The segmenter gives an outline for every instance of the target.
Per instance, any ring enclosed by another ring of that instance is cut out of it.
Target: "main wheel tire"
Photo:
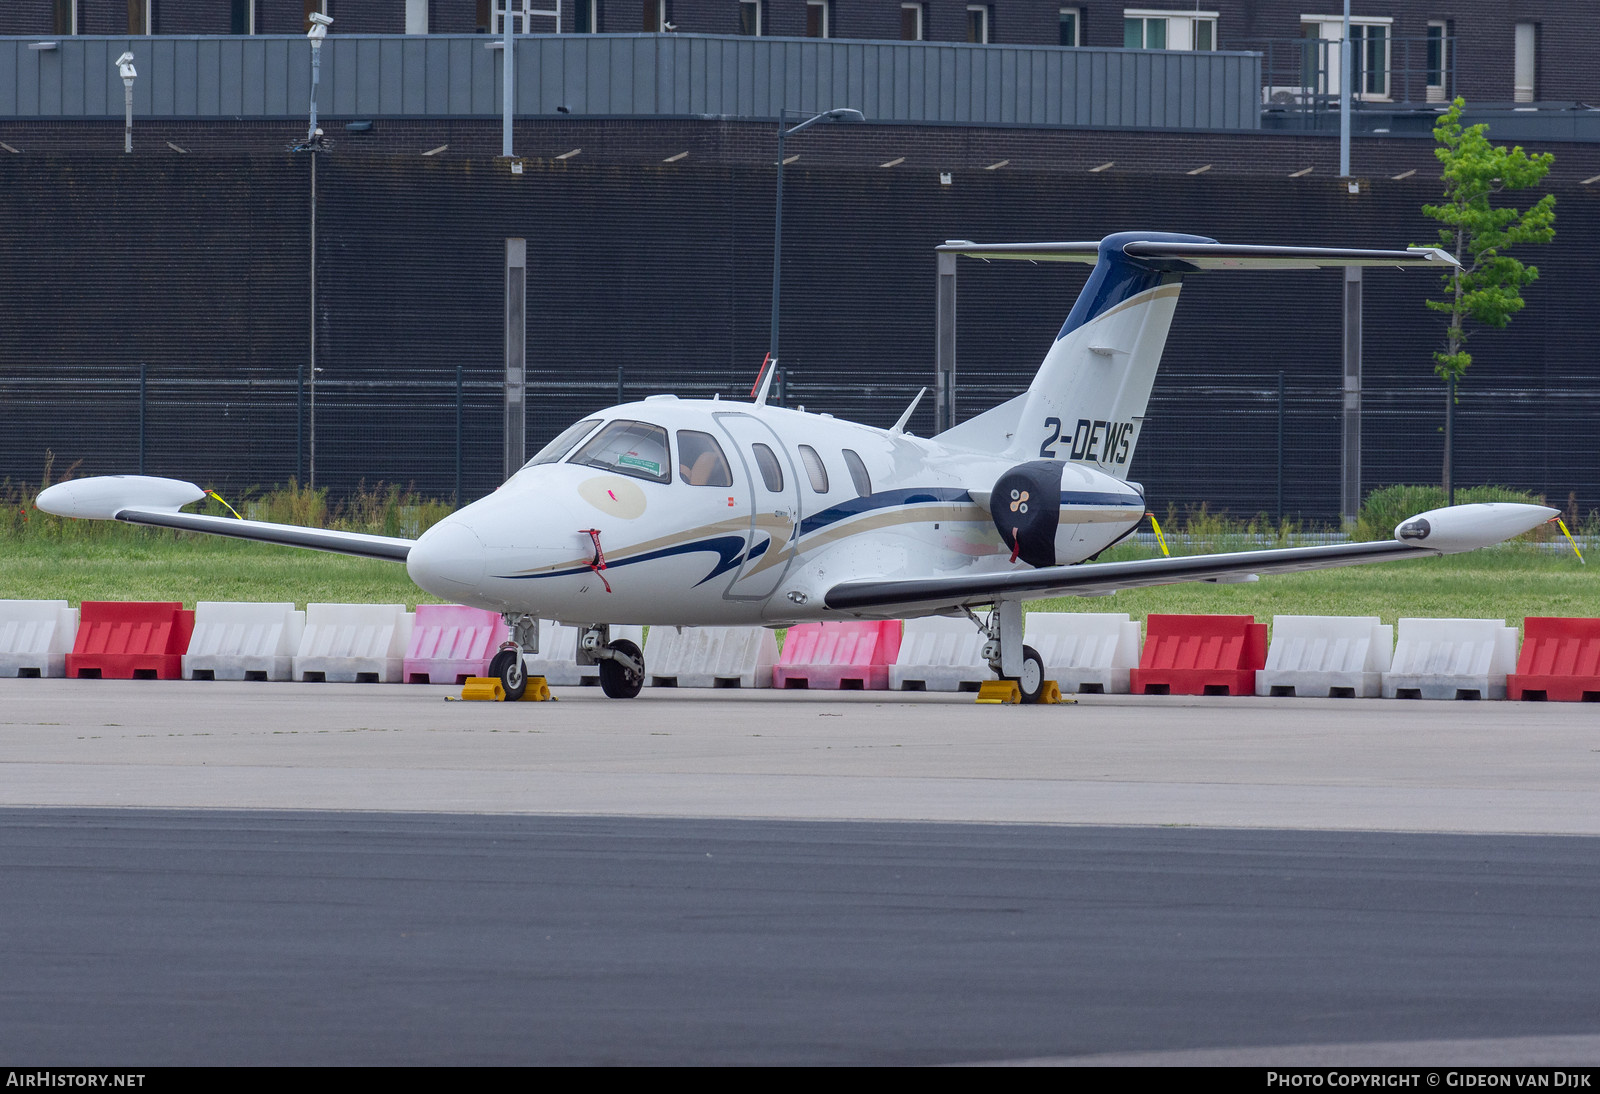
[[[1023,661],[1021,673],[1016,679],[1021,695],[1022,702],[1026,704],[1038,703],[1042,695],[1045,681],[1045,672],[1040,655],[1030,645],[1023,647]]]
[[[490,663],[490,675],[499,679],[504,690],[506,701],[518,701],[523,698],[527,684],[526,664],[517,650],[501,650]]]
[[[637,671],[631,670],[619,661],[610,658],[599,661],[598,668],[601,687],[607,698],[626,699],[636,697],[642,689],[644,679],[642,654],[637,645],[628,640],[620,640],[610,644],[608,648],[633,659],[641,668]]]

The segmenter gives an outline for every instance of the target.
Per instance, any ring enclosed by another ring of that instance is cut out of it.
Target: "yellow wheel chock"
[[[1022,698],[1020,688],[1014,680],[996,680],[982,682],[975,702],[982,704],[1019,704]],[[1040,705],[1047,704],[1076,703],[1076,698],[1063,698],[1057,681],[1044,681],[1038,701]]]
[[[506,697],[502,682],[496,677],[468,677],[460,698],[465,701],[504,701]]]
[[[502,683],[497,677],[469,677],[465,684],[460,698],[465,701],[507,701],[507,696]],[[552,696],[545,677],[541,676],[529,676],[522,700],[536,702],[552,701]]]
[[[1016,681],[1007,679],[982,682],[975,702],[979,704],[1017,704],[1021,702],[1021,691]]]

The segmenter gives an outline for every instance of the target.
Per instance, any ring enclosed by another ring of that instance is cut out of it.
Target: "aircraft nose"
[[[463,524],[447,520],[425,532],[410,549],[406,562],[408,573],[415,584],[430,593],[443,598],[458,598],[473,592],[483,579],[485,568],[485,546],[477,534]]]

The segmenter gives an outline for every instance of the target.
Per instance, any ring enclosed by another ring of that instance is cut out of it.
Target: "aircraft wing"
[[[105,476],[70,480],[42,490],[34,502],[40,510],[60,516],[111,520],[197,532],[404,563],[414,540],[181,512],[181,506],[203,499],[206,492],[194,484],[179,480],[142,476]]]
[[[867,615],[992,604],[998,600],[1109,593],[1118,589],[1197,581],[1228,583],[1252,580],[1252,575],[1301,571],[1462,552],[1491,544],[1532,529],[1558,515],[1558,510],[1542,506],[1500,503],[1483,503],[1433,510],[1401,523],[1393,540],[1053,567],[982,574],[844,581],[830,588],[823,599],[830,609]]]

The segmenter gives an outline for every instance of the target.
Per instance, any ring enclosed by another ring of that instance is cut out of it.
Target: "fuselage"
[[[659,396],[597,412],[563,433],[492,494],[459,510],[421,536],[406,563],[416,584],[442,598],[501,612],[526,613],[568,622],[698,625],[783,624],[838,616],[822,606],[827,588],[847,579],[1004,571],[1028,565],[1012,559],[987,508],[1007,502],[988,494],[1013,460],[805,411],[741,403]],[[1081,562],[1127,533],[1144,514],[1144,500],[1134,487],[1092,467],[1068,463],[1062,478],[1058,562]]]

